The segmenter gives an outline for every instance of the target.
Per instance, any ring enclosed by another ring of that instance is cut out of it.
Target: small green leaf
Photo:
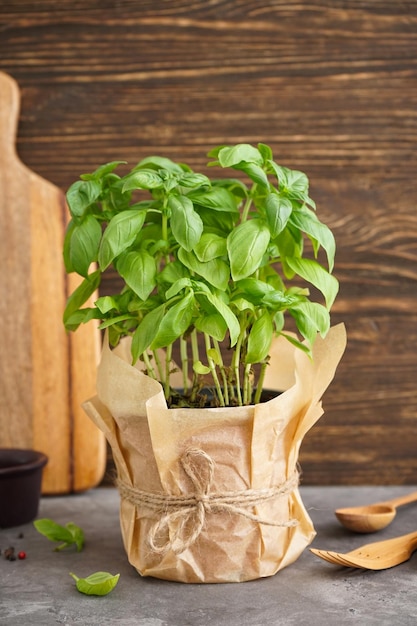
[[[212,233],[204,233],[195,248],[194,251],[199,261],[203,262],[207,262],[215,258],[221,257],[227,255],[227,244],[225,238]]]
[[[105,177],[116,169],[119,165],[126,164],[126,161],[114,161],[107,163],[100,166],[92,173],[87,175],[83,175],[87,178],[81,177],[84,179],[93,179],[91,178],[99,179]]]
[[[200,216],[194,209],[192,201],[185,196],[170,196],[168,202],[170,208],[172,213],[171,218],[171,227],[175,238],[182,247],[188,251],[191,251],[199,241],[203,231],[203,222]]]
[[[149,312],[142,320],[136,329],[133,335],[131,347],[131,351],[134,365],[138,359],[149,347],[151,345],[157,334],[165,312],[165,304],[164,304]]]
[[[206,366],[200,361],[197,361],[193,363],[193,369],[196,374],[202,375],[206,375],[210,373],[210,368]]]
[[[233,167],[244,172],[248,175],[250,179],[259,185],[263,187],[269,188],[269,183],[267,175],[264,170],[260,166],[253,163],[242,163]]]
[[[182,175],[184,171],[182,167],[178,164],[171,160],[165,157],[157,156],[149,156],[142,160],[135,166],[134,171],[143,169],[166,170],[170,172]]]
[[[218,158],[219,162],[222,167],[234,167],[242,162],[253,163],[259,165],[263,165],[263,157],[259,150],[255,147],[249,144],[238,144],[231,147],[225,147],[221,148],[218,154]]]
[[[204,263],[199,261],[194,252],[189,252],[181,248],[178,251],[178,259],[189,269],[205,279],[209,283],[222,291],[226,289],[230,277],[228,264],[220,258],[215,258]]]
[[[330,327],[330,316],[328,310],[322,305],[318,303],[306,301],[298,304],[288,310],[294,318],[298,329],[302,336],[306,338],[312,346],[319,332],[322,337],[325,337]]]
[[[120,574],[113,575],[107,572],[98,571],[85,578],[80,578],[71,572],[70,575],[75,581],[77,590],[82,593],[88,595],[92,595],[103,596],[109,594],[114,589],[118,582]]]
[[[83,530],[72,522],[67,522],[66,527],[71,533],[73,537],[73,539],[77,547],[77,551],[79,552],[83,549],[85,539]]]
[[[221,365],[222,361],[221,354],[214,348],[210,348],[212,349],[207,350],[207,354],[208,358],[212,360],[217,366]]]
[[[146,215],[146,211],[126,210],[116,215],[110,220],[102,238],[98,256],[98,260],[101,271],[105,270],[115,258],[132,245],[139,233],[144,223]]]
[[[71,267],[79,274],[85,278],[88,274],[89,268],[92,262],[97,260],[98,251],[102,234],[101,227],[97,219],[91,215],[87,215],[81,223],[74,224],[71,230],[71,237],[69,243],[69,258]]]
[[[168,300],[175,296],[181,291],[186,288],[192,287],[192,280],[188,277],[183,277],[174,282],[169,289],[165,292],[165,298]]]
[[[158,283],[162,282],[172,284],[179,280],[183,278],[190,277],[190,273],[186,267],[181,263],[176,260],[168,263],[158,275],[157,277]]]
[[[279,235],[279,233],[283,231],[286,226],[293,209],[292,204],[290,200],[275,193],[269,193],[265,199],[265,205],[267,222],[271,233],[271,237],[274,238]]]
[[[128,175],[123,178],[123,192],[127,191],[131,191],[137,189],[145,189],[149,190],[158,188],[163,186],[163,180],[154,170],[147,170],[143,169],[143,170],[136,171]]]
[[[258,269],[261,263],[268,246],[270,239],[270,233],[268,228],[262,220],[258,219],[252,219],[238,225],[229,235],[227,239],[227,245],[232,275],[233,279],[237,281],[248,277]]]
[[[223,318],[229,331],[230,338],[230,342],[231,346],[235,345],[238,339],[240,332],[240,326],[239,322],[237,318],[228,305],[219,298],[213,294],[208,292],[201,293],[217,311],[219,315]]]
[[[100,283],[101,277],[100,271],[98,270],[84,279],[82,282],[69,297],[64,312],[63,319],[65,325],[69,319],[88,299],[97,289]]]
[[[221,315],[217,313],[207,314],[195,320],[194,324],[196,329],[202,332],[207,334],[212,337],[218,341],[223,341],[225,337],[227,331],[227,327],[226,323],[224,319]]]
[[[99,197],[102,191],[101,182],[94,180],[87,180],[89,181],[80,180],[72,184],[67,191],[66,196],[67,201],[70,212],[73,217],[82,217],[86,211]]]
[[[193,172],[187,172],[182,175],[180,179],[180,185],[184,187],[191,188],[199,187],[203,185],[206,186],[211,186],[210,179],[206,176],[202,174]]]
[[[78,552],[82,550],[84,543],[84,534],[81,528],[70,522],[63,526],[60,525],[48,518],[36,520],[33,523],[37,531],[50,540],[56,542],[62,542],[62,544],[54,549],[57,551],[61,550],[75,544]]]
[[[323,268],[319,263],[311,259],[295,258],[288,257],[286,261],[291,270],[301,277],[315,286],[324,296],[326,303],[327,309],[330,310],[337,295],[339,287],[339,284],[337,279]]]
[[[117,303],[114,297],[112,296],[104,296],[97,299],[94,304],[99,310],[102,314],[105,314],[112,310],[117,310]]]
[[[269,352],[273,336],[273,327],[272,320],[268,312],[264,312],[254,323],[250,331],[248,339],[248,344],[247,353],[245,359],[245,364],[255,363],[259,363],[265,359]]]
[[[162,319],[156,336],[151,345],[151,349],[155,349],[165,347],[171,344],[179,337],[187,331],[190,325],[193,315],[193,310],[194,296],[192,292],[189,292],[179,301],[171,307]]]
[[[233,194],[225,188],[217,186],[210,189],[194,191],[187,194],[187,197],[192,200],[193,204],[196,205],[219,212],[238,213],[238,204]]]
[[[321,223],[314,212],[306,207],[302,209],[295,210],[291,215],[290,220],[293,225],[302,230],[312,239],[316,256],[318,251],[318,246],[322,246],[327,254],[329,269],[330,273],[333,269],[336,248],[335,239],[333,234],[326,224]],[[317,241],[318,245],[314,245]]]
[[[153,290],[156,284],[156,270],[155,259],[149,253],[144,250],[137,250],[128,252],[120,256],[116,264],[117,270],[121,277],[125,280],[127,284],[142,300],[146,300]]]

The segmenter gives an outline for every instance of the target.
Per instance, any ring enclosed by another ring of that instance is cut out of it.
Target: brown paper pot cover
[[[141,575],[185,582],[237,582],[269,576],[296,560],[315,535],[314,527],[302,503],[298,488],[297,461],[303,436],[323,414],[320,398],[332,379],[346,344],[345,327],[341,324],[332,328],[326,338],[315,341],[313,361],[281,337],[275,342],[265,386],[285,391],[269,402],[247,407],[199,409],[168,409],[160,385],[130,364],[130,345],[125,340],[113,351],[104,343],[97,381],[97,396],[84,404],[87,413],[105,434],[112,448],[121,496],[120,520],[124,546],[130,562]]]

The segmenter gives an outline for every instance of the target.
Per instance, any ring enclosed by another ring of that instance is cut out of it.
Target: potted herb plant
[[[141,574],[177,580],[216,582],[268,576],[295,559],[315,533],[299,498],[295,468],[301,439],[321,413],[320,397],[333,376],[345,344],[344,328],[330,329],[330,311],[338,291],[338,281],[332,274],[336,244],[331,229],[318,219],[305,174],[277,165],[269,145],[220,146],[209,153],[217,177],[195,172],[188,166],[157,155],[145,158],[123,176],[116,173],[125,163],[109,162],[73,184],[66,193],[71,216],[65,240],[64,257],[67,272],[78,272],[84,280],[68,299],[63,321],[69,331],[95,318],[107,332],[98,374],[98,396],[84,406],[91,417],[104,431],[113,449],[122,501],[122,529],[129,558]],[[111,266],[123,283],[119,294],[97,298],[93,308],[85,305]],[[265,383],[277,389],[283,376],[286,382],[281,394],[262,403]],[[239,557],[230,558],[231,537],[240,537],[247,536]],[[225,539],[217,538],[226,522]],[[293,325],[288,331],[284,323],[291,317]]]

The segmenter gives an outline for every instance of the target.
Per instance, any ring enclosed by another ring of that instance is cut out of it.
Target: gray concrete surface
[[[357,624],[373,626],[417,625],[417,553],[406,563],[391,569],[378,572],[347,569],[325,563],[306,550],[296,562],[273,577],[245,583],[212,585],[188,585],[140,577],[127,561],[121,542],[118,518],[118,493],[112,488],[100,488],[84,494],[42,499],[38,517],[49,517],[62,524],[72,521],[85,529],[86,545],[81,553],[70,551],[59,553],[53,552],[53,544],[36,532],[32,524],[0,531],[0,550],[14,544],[17,551],[25,550],[28,558],[11,562],[0,556],[0,624],[9,626],[55,625],[110,626],[301,626],[308,625],[333,626]],[[356,535],[344,530],[333,516],[335,507],[371,502],[407,493],[417,487],[391,487],[302,487],[301,493],[317,530],[317,536],[312,545],[321,548],[346,551],[368,542],[399,535],[417,529],[417,504],[411,504],[399,509],[394,523],[384,531],[371,535]],[[98,569],[121,574],[118,586],[107,597],[84,596],[77,591],[69,571],[85,577]]]

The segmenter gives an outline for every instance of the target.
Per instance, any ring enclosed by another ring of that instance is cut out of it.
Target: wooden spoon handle
[[[412,492],[412,493],[394,498],[387,501],[382,502],[379,504],[384,504],[391,505],[394,507],[396,507],[407,504],[412,502],[417,501],[417,491]]]

